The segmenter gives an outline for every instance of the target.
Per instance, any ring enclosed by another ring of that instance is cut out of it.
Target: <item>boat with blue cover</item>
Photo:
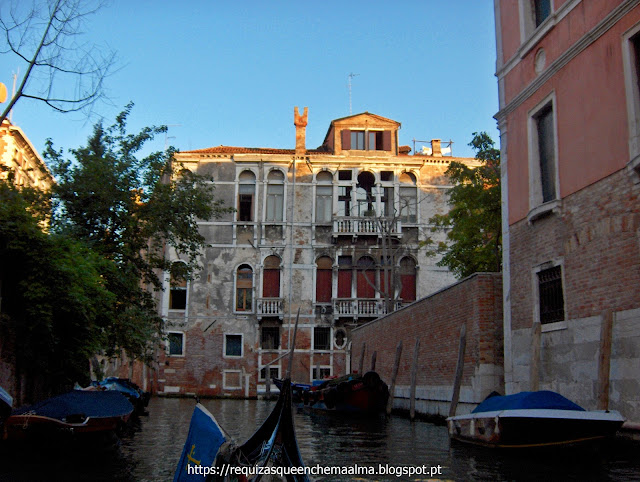
[[[600,440],[613,436],[626,420],[616,411],[588,411],[554,391],[534,391],[503,396],[491,394],[469,414],[449,417],[447,421],[450,437],[455,440],[492,447],[515,448],[548,447],[583,444]]]
[[[127,397],[134,407],[135,413],[142,414],[150,401],[150,392],[144,392],[139,386],[128,379],[115,377],[109,377],[99,381],[92,381],[91,386],[103,390],[110,390],[119,392]]]
[[[75,390],[14,410],[5,421],[4,428],[4,438],[8,440],[35,440],[63,435],[74,435],[103,434],[113,432],[122,427],[129,420],[134,408],[127,398],[117,391],[96,391]]]

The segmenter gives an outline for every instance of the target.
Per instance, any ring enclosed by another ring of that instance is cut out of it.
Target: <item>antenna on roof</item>
[[[348,80],[349,98],[349,113],[351,116],[352,112],[352,78],[359,75],[359,74],[350,73],[348,76]]]

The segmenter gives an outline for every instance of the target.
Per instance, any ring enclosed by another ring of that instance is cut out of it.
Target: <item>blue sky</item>
[[[14,109],[13,122],[21,127],[40,152],[49,136],[57,148],[77,148],[84,144],[101,115],[108,125],[130,100],[136,103],[129,122],[130,132],[148,125],[169,125],[168,135],[154,140],[153,149],[162,149],[167,141],[182,151],[219,145],[285,148],[295,148],[294,106],[308,107],[307,148],[319,147],[332,120],[350,115],[348,77],[352,72],[352,114],[368,111],[401,122],[400,144],[413,146],[413,140],[452,139],[454,156],[473,156],[469,143],[474,131],[487,131],[498,145],[496,123],[492,116],[498,111],[495,71],[495,34],[492,2],[475,0],[324,1],[182,1],[114,0],[88,20],[84,39],[118,52],[118,70],[107,79],[106,87],[109,103],[96,104],[92,119],[77,113],[59,115],[43,104],[21,98]],[[0,80],[11,90],[13,71],[26,69],[15,56],[0,54]]]

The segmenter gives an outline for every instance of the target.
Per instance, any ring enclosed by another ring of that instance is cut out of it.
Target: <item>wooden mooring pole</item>
[[[410,401],[410,418],[412,421],[415,417],[415,409],[416,387],[417,380],[418,362],[420,339],[417,337],[414,349],[413,359],[411,373]]]
[[[460,332],[458,356],[451,403],[449,411],[449,417],[455,416],[457,405],[459,400],[459,396],[463,373],[464,363],[464,359],[466,348],[466,323],[461,326]]]
[[[598,407],[599,410],[609,410],[610,374],[611,353],[612,343],[613,315],[612,310],[605,310],[602,314],[602,319],[600,341],[600,347],[598,373],[598,394],[599,392]]]
[[[391,382],[389,397],[387,405],[386,410],[387,415],[390,415],[392,411],[395,392],[395,388],[396,380],[398,374],[401,357],[402,349],[402,339],[397,346],[396,353],[392,375]]]
[[[530,375],[530,391],[539,391],[539,368],[541,345],[541,322],[534,322],[531,333],[532,333]]]
[[[364,360],[365,353],[366,349],[366,343],[363,343],[362,346],[362,350],[359,363],[359,369],[358,373],[361,375],[363,374]]]
[[[371,371],[375,371],[376,366],[377,352],[378,351],[374,351],[372,355],[371,366]]]
[[[265,398],[268,400],[272,399],[271,398],[271,381],[269,373],[270,371],[270,367],[267,367],[265,371],[266,371],[265,378],[265,382],[266,386],[265,391]]]

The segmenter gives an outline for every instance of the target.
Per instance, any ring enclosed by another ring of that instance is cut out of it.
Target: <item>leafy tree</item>
[[[452,162],[446,172],[454,185],[448,192],[449,196],[448,204],[452,207],[448,213],[434,216],[430,220],[433,226],[432,231],[445,231],[447,240],[436,244],[431,240],[427,242],[432,254],[438,253],[444,255],[437,265],[447,267],[460,279],[477,272],[497,272],[501,270],[502,249],[501,244],[501,201],[500,178],[500,151],[494,147],[494,142],[486,132],[474,133],[473,139],[469,144],[476,152],[477,159],[481,161],[481,165],[473,168],[458,162]]]
[[[173,161],[173,149],[139,156],[145,145],[157,135],[166,131],[166,127],[146,127],[136,134],[127,134],[126,123],[133,105],[129,103],[113,125],[106,128],[100,123],[95,126],[86,146],[71,150],[72,159],[66,158],[62,151],[56,151],[49,139],[44,155],[58,181],[53,190],[54,206],[52,230],[83,241],[96,253],[110,262],[101,272],[106,288],[116,297],[105,332],[105,352],[110,356],[122,348],[132,357],[144,358],[151,355],[149,340],[162,331],[162,321],[158,313],[153,292],[162,289],[162,273],[180,267],[181,271],[173,273],[178,280],[190,277],[198,268],[198,257],[206,243],[198,229],[197,220],[209,220],[227,211],[220,202],[214,200],[212,180],[192,172]],[[174,248],[185,263],[170,264],[167,248]]]
[[[2,309],[0,315],[0,336],[14,346],[13,354],[17,375],[17,394],[24,393],[27,399],[45,395],[51,391],[70,387],[74,382],[87,380],[89,356],[101,348],[104,329],[108,320],[104,316],[113,302],[113,295],[106,290],[99,268],[103,261],[81,243],[63,236],[49,234],[44,230],[46,215],[41,206],[46,204],[46,194],[30,188],[18,188],[9,181],[3,179],[0,183],[0,281],[2,289]],[[27,381],[27,386],[19,386],[23,379]]]
[[[43,102],[59,112],[77,111],[91,107],[103,94],[103,82],[114,63],[115,54],[77,42],[86,18],[100,9],[102,1],[96,0],[48,0],[36,1],[14,0],[0,2],[0,53],[14,55],[24,68],[14,96],[0,115],[0,125],[18,100],[23,97]]]

